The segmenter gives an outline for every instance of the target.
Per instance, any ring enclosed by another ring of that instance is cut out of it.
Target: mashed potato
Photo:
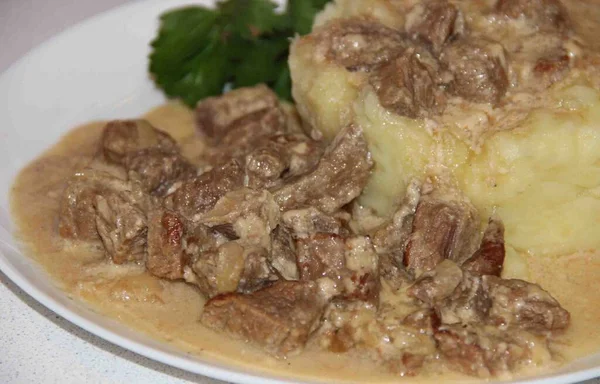
[[[402,196],[410,179],[416,177],[458,187],[480,211],[484,219],[494,211],[500,214],[506,226],[506,238],[509,249],[507,262],[520,271],[523,267],[514,255],[525,252],[536,255],[559,255],[600,248],[600,104],[598,55],[572,30],[558,43],[569,59],[569,70],[545,83],[531,75],[534,66],[529,59],[544,49],[539,46],[555,37],[542,28],[534,30],[522,20],[507,20],[491,15],[491,5],[457,2],[473,34],[483,36],[500,36],[510,62],[508,73],[510,87],[500,104],[479,103],[450,94],[442,114],[416,118],[403,116],[383,107],[366,71],[350,70],[327,56],[320,36],[328,25],[341,18],[360,17],[404,32],[404,15],[409,14],[414,2],[342,0],[331,5],[317,18],[313,33],[294,42],[290,59],[295,98],[301,115],[327,138],[331,138],[342,127],[351,122],[359,123],[365,131],[376,166],[361,203],[383,216],[389,216]]]

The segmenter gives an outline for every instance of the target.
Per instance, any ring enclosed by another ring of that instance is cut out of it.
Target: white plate
[[[9,193],[14,177],[21,168],[54,143],[70,128],[90,120],[121,118],[136,116],[163,102],[164,98],[154,87],[147,74],[148,44],[156,32],[158,16],[166,9],[193,3],[209,4],[213,1],[155,0],[127,5],[97,16],[62,33],[25,56],[0,77],[0,165],[0,236],[0,269],[16,284],[42,304],[75,324],[108,341],[152,359],[192,372],[219,379],[240,383],[261,383],[292,382],[283,378],[258,376],[233,366],[228,366],[193,357],[101,316],[72,300],[55,287],[44,271],[28,258],[22,255],[12,234],[13,229],[9,215]],[[529,383],[572,383],[600,376],[600,354],[574,363],[555,374],[525,381]]]

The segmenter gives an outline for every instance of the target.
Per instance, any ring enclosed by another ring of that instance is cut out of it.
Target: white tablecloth
[[[36,302],[12,283],[0,271],[0,383],[6,384],[21,383],[104,383],[109,384],[134,383],[193,383],[214,384],[221,383],[163,365],[108,343],[62,319]],[[78,22],[101,11],[123,4],[127,0],[0,0],[0,73],[7,69],[17,59],[53,35]],[[600,384],[598,379],[584,384]]]

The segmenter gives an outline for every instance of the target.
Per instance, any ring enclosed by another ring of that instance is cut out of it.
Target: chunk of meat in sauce
[[[269,258],[269,253],[265,248],[254,246],[246,246],[244,250],[244,267],[237,288],[238,292],[249,293],[256,291],[279,279],[277,272],[270,263]]]
[[[399,115],[406,116],[411,118],[424,117],[437,114],[443,110],[445,103],[444,95],[438,86],[439,68],[437,60],[426,50],[421,48],[409,48],[397,57],[386,64],[372,74],[369,81],[374,88],[383,107]]]
[[[484,276],[483,281],[492,301],[490,312],[490,324],[506,326],[516,326],[535,333],[541,333],[566,329],[570,322],[570,314],[546,291],[538,285],[515,279],[506,280],[493,276]]]
[[[307,208],[290,210],[282,214],[282,224],[287,227],[292,235],[297,238],[306,238],[318,233],[324,233],[329,234],[342,235],[346,232],[340,219],[330,215],[325,214],[316,208],[312,207]]]
[[[319,209],[325,213],[333,213],[350,202],[360,194],[367,183],[373,163],[362,129],[356,125],[349,125],[340,131],[334,140],[330,144],[314,170],[289,182],[274,192],[275,199],[283,211],[311,206]]]
[[[77,173],[69,180],[61,201],[59,215],[59,235],[64,238],[90,241],[99,239],[96,224],[96,217],[95,200],[98,195],[111,194],[121,195],[127,201],[139,201],[142,210],[146,208],[142,202],[144,193],[135,183],[131,183],[116,177],[106,172],[89,169],[85,169]]]
[[[279,105],[278,99],[275,93],[266,86],[262,84],[254,87],[249,87],[237,89],[229,92],[221,96],[207,98],[198,103],[195,110],[196,124],[197,130],[206,141],[213,145],[220,144],[224,138],[234,130],[240,127],[239,120],[251,115],[273,109],[277,109]]]
[[[402,261],[407,242],[412,231],[414,217],[420,198],[420,183],[414,179],[409,184],[403,201],[398,209],[392,217],[391,221],[376,230],[373,236],[373,244],[378,254],[391,254],[393,260],[400,265]]]
[[[462,268],[466,271],[478,276],[489,275],[500,276],[502,271],[505,257],[504,232],[504,226],[501,220],[497,217],[492,217],[489,221],[486,229],[479,249],[467,260],[463,263]]]
[[[96,227],[105,249],[105,254],[116,264],[144,260],[146,256],[147,233],[148,229],[147,217],[144,209],[147,203],[146,198],[143,194],[132,192],[108,193],[96,196],[95,204],[96,214]]]
[[[495,42],[479,38],[464,38],[445,46],[440,55],[440,61],[449,71],[453,77],[448,86],[448,91],[469,101],[497,105],[505,94],[509,87],[507,63],[503,46]]]
[[[194,176],[196,173],[196,168],[178,153],[173,151],[154,147],[134,152],[126,156],[125,165],[129,174],[129,178],[140,182],[145,191],[154,195],[163,196],[176,180]]]
[[[148,232],[148,256],[146,262],[146,267],[149,273],[155,276],[172,280],[184,278],[184,268],[188,262],[189,257],[184,250],[185,224],[182,218],[173,212],[160,209],[150,213]]]
[[[288,280],[299,280],[300,277],[297,263],[295,242],[289,231],[281,225],[279,224],[271,234],[271,246],[270,263],[283,279]]]
[[[227,228],[226,233],[231,231],[245,244],[259,245],[268,248],[270,244],[270,235],[273,229],[278,225],[280,217],[280,211],[271,194],[265,190],[259,191],[246,188],[229,192],[223,196],[211,210],[203,214],[199,214],[194,217],[194,221],[211,228],[218,230],[222,228]]]
[[[338,64],[350,71],[369,71],[401,54],[408,45],[406,39],[400,32],[366,18],[349,18],[351,19],[335,20],[310,36],[317,41],[316,54]]]
[[[324,277],[329,277],[335,279],[339,279],[346,262],[345,256],[346,246],[344,239],[337,234],[315,234],[311,237],[297,240],[296,244],[297,254],[297,262],[301,280],[315,280]]]
[[[466,374],[484,378],[510,372],[519,362],[523,362],[530,358],[531,354],[526,343],[517,339],[509,332],[503,332],[476,325],[467,326],[457,325],[443,325],[435,331],[434,336],[442,357],[458,370]]]
[[[197,286],[205,297],[211,298],[219,294],[234,292],[237,290],[244,268],[245,262],[244,247],[234,240],[223,244],[213,250],[209,250],[200,254],[193,263],[191,268],[194,273],[187,280]]]
[[[368,303],[375,307],[379,306],[379,298],[381,287],[379,272],[379,259],[369,238],[365,236],[356,236],[346,239],[345,267],[350,271],[350,276],[344,283],[344,293],[342,297],[347,300],[356,300]]]
[[[457,264],[449,260],[443,260],[435,269],[423,273],[408,290],[408,294],[431,306],[433,306],[451,295],[463,280],[463,272]]]
[[[242,187],[244,179],[244,171],[242,166],[237,160],[233,160],[224,165],[216,167],[198,176],[186,180],[181,183],[180,187],[171,194],[165,197],[164,205],[168,208],[182,215],[184,218],[191,219],[197,214],[205,213],[214,207],[218,200],[228,192]]]
[[[221,164],[233,158],[242,158],[262,145],[270,137],[286,133],[287,126],[284,113],[280,108],[272,108],[258,111],[241,117],[232,123],[228,133],[222,137],[218,145],[206,148],[202,156],[205,161],[215,165]]]
[[[539,29],[566,29],[569,25],[569,20],[568,13],[560,0],[499,0],[496,5],[496,11],[501,14],[511,19],[518,19],[523,18],[531,23],[535,27]]]
[[[479,229],[479,223],[477,211],[470,203],[464,201],[440,199],[434,196],[425,196],[418,204],[413,222],[413,228],[404,255],[404,263],[409,271],[417,276],[424,272],[432,269],[444,259],[450,259],[460,264],[472,255],[477,248]]]
[[[270,286],[250,294],[229,294],[218,296],[208,301],[201,316],[201,320],[203,324],[213,329],[225,332],[237,338],[248,341],[263,348],[268,352],[278,356],[284,356],[303,348],[307,341],[311,331],[323,313],[326,301],[320,297],[317,284],[313,282],[279,281]]]
[[[128,154],[150,148],[159,148],[168,151],[177,152],[177,143],[168,134],[157,129],[145,120],[118,120],[109,122],[105,127],[101,140],[101,148],[104,155],[105,159],[111,162],[124,165]]]
[[[540,82],[543,87],[548,87],[563,78],[569,70],[571,65],[571,60],[567,52],[559,49],[540,58],[536,61],[533,68],[534,78],[535,81]]]
[[[464,34],[465,26],[464,16],[459,8],[445,0],[434,0],[427,2],[419,3],[414,6],[406,16],[405,29],[413,38],[426,40],[431,46],[434,53],[439,53],[446,42],[459,36]]]

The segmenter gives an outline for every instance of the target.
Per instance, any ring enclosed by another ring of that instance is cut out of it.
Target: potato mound
[[[328,6],[317,18],[312,34],[295,40],[291,48],[290,65],[293,83],[293,94],[302,117],[328,140],[340,129],[351,122],[360,124],[364,129],[376,166],[360,202],[383,216],[389,216],[402,198],[408,182],[415,177],[459,188],[480,211],[484,220],[495,211],[504,219],[509,254],[526,252],[536,255],[560,255],[600,248],[600,92],[597,53],[585,45],[574,31],[562,26],[545,26],[537,19],[528,24],[529,12],[513,20],[508,12],[492,19],[489,15],[500,10],[472,2],[452,2],[460,11],[459,17],[469,25],[467,31],[448,40],[446,46],[471,36],[488,39],[497,35],[504,48],[509,88],[498,104],[470,100],[446,85],[439,86],[446,93],[442,112],[413,116],[404,116],[389,108],[384,108],[372,78],[379,62],[363,70],[342,63],[357,52],[340,56],[339,48],[369,46],[368,36],[328,37],[346,20],[379,24],[396,30],[402,38],[410,39],[408,26],[415,1],[378,1],[342,0]],[[544,50],[565,53],[558,60],[549,59]],[[548,68],[557,72],[535,74]],[[444,77],[444,67],[441,63],[440,77]],[[436,45],[424,45],[429,51]],[[331,48],[331,41],[340,46]]]

